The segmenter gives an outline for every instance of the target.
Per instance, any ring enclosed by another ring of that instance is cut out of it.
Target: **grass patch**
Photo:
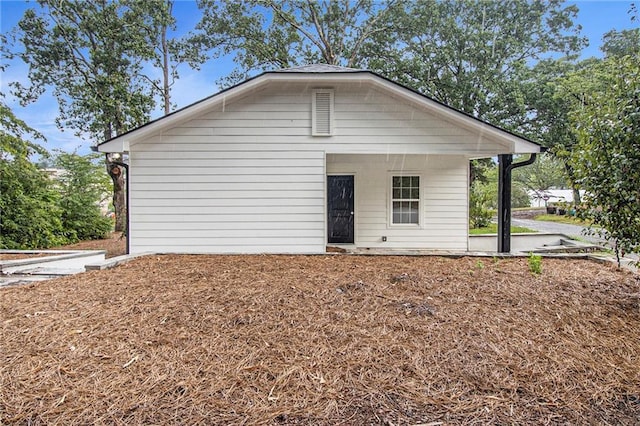
[[[497,223],[493,223],[488,226],[480,228],[473,228],[469,229],[469,235],[490,234],[497,234]],[[529,228],[517,226],[511,226],[511,233],[537,233],[538,231]]]
[[[544,214],[540,215],[534,217],[534,220],[551,222],[568,224],[582,226],[589,226],[590,222],[571,216],[559,215]]]

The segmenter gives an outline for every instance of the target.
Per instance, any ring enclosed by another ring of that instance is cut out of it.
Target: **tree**
[[[640,152],[640,57],[638,54],[622,56],[613,55],[592,65],[588,70],[568,76],[566,90],[575,99],[579,100],[569,116],[577,131],[577,142],[571,158],[571,163],[576,175],[578,184],[586,191],[585,208],[578,211],[581,216],[592,219],[594,225],[601,228],[591,228],[591,232],[612,241],[619,265],[621,256],[629,252],[637,251],[640,246]]]
[[[513,182],[520,185],[527,190],[533,192],[537,197],[542,198],[547,191],[552,188],[561,188],[567,186],[567,180],[562,163],[556,158],[548,154],[543,154],[530,166],[518,168],[513,171]]]
[[[528,115],[521,86],[522,76],[530,64],[554,53],[568,54],[579,50],[585,42],[577,34],[579,28],[572,24],[577,12],[577,6],[562,7],[559,0],[544,2],[524,2],[516,0],[493,2],[451,0],[439,1],[432,0],[410,3],[393,15],[393,31],[379,32],[367,47],[367,52],[376,52],[368,62],[370,68],[470,115],[516,131]]]
[[[483,178],[474,180],[471,184],[469,201],[470,227],[477,228],[488,226],[498,207],[498,166],[491,160],[483,173]],[[514,179],[512,187],[511,207],[530,207],[530,199],[524,186],[519,182]]]
[[[253,0],[241,2],[221,2],[214,0],[199,0],[198,4],[204,14],[198,26],[199,34],[191,40],[209,49],[214,49],[217,55],[235,54],[234,61],[239,65],[226,80],[231,83],[243,80],[256,70],[266,70],[284,68],[311,63],[322,63],[352,67],[360,66],[364,61],[363,45],[377,34],[391,30],[389,19],[402,4],[396,1],[381,3],[370,0],[353,1],[349,0],[323,1],[267,0]]]
[[[576,178],[569,161],[573,148],[577,141],[573,127],[570,122],[568,115],[573,106],[574,100],[567,96],[562,87],[567,75],[589,66],[595,59],[576,62],[576,57],[565,57],[556,59],[548,59],[540,61],[528,72],[523,84],[526,102],[529,106],[528,119],[524,121],[520,127],[525,135],[538,135],[543,145],[550,148],[549,152],[563,167],[566,180],[573,191],[573,197],[574,205],[579,205],[581,201],[579,188],[576,183]]]
[[[100,157],[96,155],[81,156],[75,153],[69,153],[59,152],[54,161],[55,167],[64,170],[56,180],[57,188],[60,194],[59,205],[62,210],[62,224],[69,242],[76,242],[82,240],[88,240],[105,238],[111,230],[113,225],[110,219],[102,215],[100,208],[100,202],[104,200],[107,194],[111,191],[109,177],[101,166],[94,161]]]
[[[18,55],[29,65],[30,88],[13,84],[24,103],[35,100],[48,87],[52,87],[59,104],[59,115],[56,121],[60,128],[73,128],[79,136],[88,136],[97,142],[107,140],[147,121],[154,104],[153,94],[146,81],[141,77],[143,62],[152,58],[152,51],[144,41],[146,34],[139,15],[135,13],[121,1],[85,1],[63,2],[39,0],[40,6],[44,13],[39,16],[34,9],[28,9],[19,23],[20,40],[25,50]],[[113,202],[116,213],[116,230],[124,230],[126,217],[123,174],[121,168],[107,156],[107,170],[113,181]]]
[[[607,32],[603,37],[603,44],[600,48],[605,55],[605,57],[615,56],[636,55],[640,55],[640,28],[636,28],[634,29],[618,31],[614,30]]]
[[[586,41],[577,35],[579,28],[572,23],[577,13],[577,6],[562,7],[561,1],[537,2],[524,2],[516,0],[493,2],[483,2],[455,0],[413,2],[393,14],[393,30],[380,33],[363,49],[373,54],[367,64],[369,68],[470,115],[530,137],[539,138],[539,134],[527,132],[527,125],[535,116],[522,83],[530,71],[531,64],[552,54],[567,55],[580,49]],[[471,181],[481,177],[490,160],[472,161]]]
[[[176,20],[173,14],[174,0],[129,0],[128,4],[134,14],[143,20],[143,27],[147,46],[153,50],[151,63],[162,73],[161,78],[152,78],[145,74],[141,74],[149,83],[155,95],[160,97],[165,115],[170,113],[175,106],[171,104],[171,89],[179,77],[178,68],[184,63],[188,63],[191,68],[197,71],[206,58],[201,52],[199,43],[192,43],[189,37],[181,38],[172,38],[170,32],[176,30]]]
[[[11,249],[37,249],[65,243],[61,219],[61,211],[57,204],[58,196],[50,181],[28,158],[33,154],[46,155],[46,151],[35,142],[25,138],[44,139],[41,135],[15,116],[4,103],[0,103],[0,248]]]

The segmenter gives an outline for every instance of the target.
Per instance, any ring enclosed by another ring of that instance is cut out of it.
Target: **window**
[[[333,132],[334,93],[333,90],[327,89],[320,89],[312,91],[312,136],[331,136]]]
[[[420,176],[392,176],[392,224],[419,224],[420,200]]]

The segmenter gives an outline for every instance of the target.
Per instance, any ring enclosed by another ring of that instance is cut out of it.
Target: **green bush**
[[[67,243],[61,219],[62,213],[58,203],[60,197],[53,187],[49,179],[29,161],[24,158],[0,158],[0,248],[7,249],[39,249]]]
[[[59,153],[55,160],[55,165],[64,171],[58,179],[58,185],[60,193],[59,205],[62,210],[62,223],[68,239],[72,241],[98,239],[105,238],[112,229],[113,225],[112,220],[102,215],[100,209],[99,202],[110,192],[109,179],[103,166],[96,163],[97,155],[81,156],[75,153]]]
[[[476,181],[471,185],[469,199],[469,215],[470,227],[471,229],[488,227],[491,222],[493,212],[486,207],[489,202],[489,198],[487,192],[483,190],[483,184],[478,181]]]

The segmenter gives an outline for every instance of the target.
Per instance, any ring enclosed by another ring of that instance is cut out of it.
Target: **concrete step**
[[[560,239],[560,244],[546,245],[532,250],[533,253],[590,253],[604,250],[604,247],[599,245],[585,242],[568,239]]]

